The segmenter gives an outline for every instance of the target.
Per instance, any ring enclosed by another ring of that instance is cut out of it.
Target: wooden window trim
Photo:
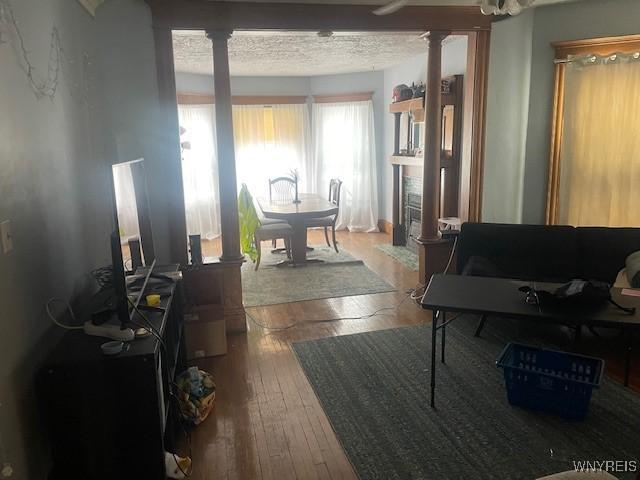
[[[547,196],[546,219],[546,224],[556,224],[558,219],[558,213],[560,179],[563,126],[565,94],[565,84],[566,60],[573,55],[594,55],[605,56],[617,53],[630,54],[640,51],[640,34],[623,36],[595,38],[569,41],[552,42],[551,46],[555,49],[555,59],[553,107],[552,113]]]
[[[232,96],[232,105],[261,105],[284,104],[307,104],[307,96],[263,96],[258,95],[254,96]],[[177,93],[177,100],[178,104],[183,105],[210,104],[215,104],[215,96],[209,94],[191,93]]]
[[[313,95],[314,103],[333,103],[350,102],[365,101],[372,100],[374,92],[370,91],[368,92],[364,92],[347,94],[329,95]]]

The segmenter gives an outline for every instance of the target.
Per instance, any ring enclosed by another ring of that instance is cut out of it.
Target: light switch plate
[[[13,239],[11,231],[11,224],[9,220],[4,221],[0,222],[0,237],[2,246],[2,250],[5,255],[13,250]]]

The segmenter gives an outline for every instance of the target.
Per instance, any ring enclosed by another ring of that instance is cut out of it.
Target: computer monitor
[[[113,188],[115,197],[116,221],[122,247],[122,253],[126,271],[135,271],[137,267],[151,264],[155,258],[155,254],[147,189],[147,182],[144,163],[144,159],[138,159],[130,161],[112,164],[112,172]]]

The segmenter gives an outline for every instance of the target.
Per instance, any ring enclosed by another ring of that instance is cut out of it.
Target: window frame
[[[631,54],[640,50],[640,34],[622,36],[594,38],[578,40],[553,42],[551,44],[555,51],[554,88],[551,127],[550,150],[549,159],[546,216],[546,224],[551,225],[557,224],[559,209],[559,196],[562,143],[564,116],[565,86],[565,78],[566,66],[569,56],[584,55],[594,55],[603,56],[612,55],[616,53]]]

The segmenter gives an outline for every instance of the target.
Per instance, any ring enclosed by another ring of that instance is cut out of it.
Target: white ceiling
[[[421,32],[407,33],[341,33],[328,38],[319,38],[315,32],[267,32],[262,34],[255,32],[235,32],[229,42],[229,61],[232,76],[313,76],[382,70],[426,52],[426,42],[418,37]],[[211,42],[200,31],[174,31],[175,70],[179,72],[211,75],[213,71]],[[412,5],[477,5],[479,0],[409,0]],[[293,0],[294,3],[315,3],[384,4],[389,0]],[[536,0],[535,7],[578,0]],[[446,41],[462,41],[453,37]]]

